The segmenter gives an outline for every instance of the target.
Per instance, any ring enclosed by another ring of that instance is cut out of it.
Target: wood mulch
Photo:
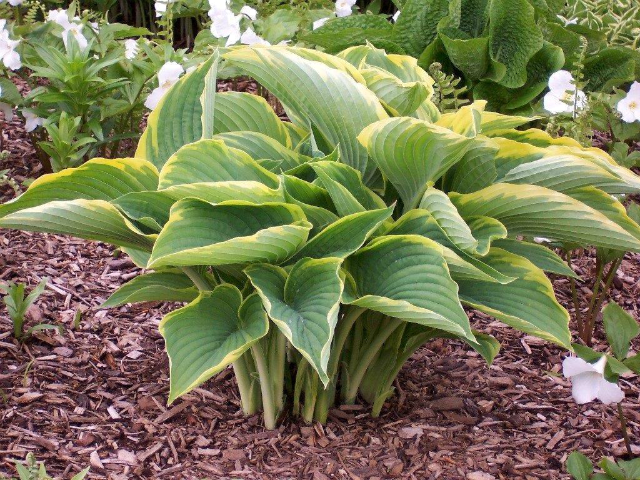
[[[140,271],[127,258],[117,257],[109,246],[53,235],[1,231],[0,236],[0,281],[25,281],[31,289],[45,276],[50,279],[48,288],[30,312],[28,326],[42,321],[64,325],[64,335],[41,331],[23,345],[13,339],[11,323],[4,308],[0,308],[0,477],[15,475],[14,462],[31,452],[46,463],[49,473],[65,480],[87,465],[92,467],[88,478],[133,479],[167,478],[326,479],[566,479],[563,464],[570,451],[578,449],[596,461],[603,455],[619,457],[625,453],[614,406],[597,403],[578,406],[571,399],[569,382],[559,374],[565,351],[474,313],[473,326],[496,336],[504,347],[490,369],[477,354],[458,342],[437,340],[420,349],[403,368],[396,385],[397,394],[386,403],[381,418],[371,419],[365,406],[357,405],[331,410],[327,425],[306,425],[294,418],[284,418],[276,431],[265,431],[259,416],[243,417],[232,373],[229,369],[168,407],[168,363],[156,325],[173,306],[154,303],[101,311],[97,306],[117,287]],[[20,180],[39,175],[37,163],[19,119],[4,124],[3,145],[11,154],[0,166]],[[637,317],[640,306],[640,255],[627,255],[611,292],[614,299]],[[640,389],[637,376],[628,376],[620,382],[626,393],[624,405],[636,454],[640,454]],[[577,261],[576,270],[586,279],[592,278],[593,258],[588,251]],[[559,300],[572,311],[567,281],[554,278]],[[9,186],[0,187],[2,202],[15,195]],[[589,282],[580,285],[585,306],[589,296]]]

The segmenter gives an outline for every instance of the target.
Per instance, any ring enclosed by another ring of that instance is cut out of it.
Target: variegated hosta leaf
[[[483,256],[487,254],[494,240],[506,238],[508,233],[506,227],[499,221],[493,218],[485,216],[477,216],[473,217],[469,217],[465,219],[472,233],[473,237],[477,239],[478,243],[474,253],[480,256]]]
[[[184,146],[170,158],[160,172],[159,189],[163,189],[177,185],[204,182],[236,181],[245,180],[260,182],[272,188],[277,188],[279,182],[277,176],[259,165],[256,161],[243,151],[228,147],[220,140],[207,139],[198,141]]]
[[[436,124],[461,135],[471,138],[475,137],[480,133],[482,116],[486,105],[486,101],[477,101],[472,104],[465,106],[455,112],[443,114]]]
[[[495,247],[525,258],[531,262],[537,267],[547,272],[575,278],[579,278],[567,264],[554,252],[545,246],[533,243],[508,239],[499,239],[493,243]]]
[[[126,194],[111,201],[115,206],[129,218],[138,222],[156,232],[160,231],[169,218],[170,209],[176,200],[163,192],[155,191],[141,191]]]
[[[573,242],[584,245],[592,245],[620,250],[640,251],[640,241],[604,215],[585,204],[561,193],[534,185],[515,185],[498,183],[479,191],[463,195],[450,192],[449,196],[463,218],[475,216],[486,216],[494,218],[502,222],[512,236],[518,234],[551,238],[562,241]]]
[[[367,166],[367,151],[357,142],[356,137],[363,128],[373,122],[387,117],[386,112],[374,94],[345,73],[319,62],[307,60],[297,55],[295,49],[248,49],[244,48],[227,53],[223,56],[228,62],[251,76],[267,88],[285,105],[298,116],[312,123],[332,147],[340,146],[341,160],[366,175],[365,180],[373,173],[373,169]]]
[[[394,116],[407,116],[413,114],[430,95],[431,89],[423,83],[417,82],[406,83],[402,82],[396,77],[389,73],[381,69],[373,67],[369,67],[360,71],[365,79],[367,87],[376,94],[381,101]]]
[[[317,175],[320,183],[328,192],[338,213],[343,216],[361,211],[385,208],[386,206],[383,200],[367,187],[363,183],[360,173],[356,170],[346,165],[337,162],[323,161],[309,163],[309,165]]]
[[[149,268],[171,265],[181,266],[198,265],[224,265],[263,262],[280,263],[295,253],[306,240],[312,225],[306,221],[302,210],[297,206],[281,203],[272,203],[259,205],[237,201],[230,201],[215,205],[195,199],[182,199],[172,207],[169,220],[156,240],[149,263]]]
[[[488,255],[482,259],[502,273],[517,279],[505,285],[474,280],[470,281],[462,279],[458,280],[460,299],[466,304],[490,315],[517,329],[569,348],[571,344],[571,335],[568,328],[569,316],[567,312],[555,299],[552,285],[542,271],[527,259],[497,248],[492,248]]]
[[[146,159],[160,169],[173,153],[184,145],[194,142],[202,137],[202,108],[200,100],[205,84],[205,78],[216,58],[212,57],[197,68],[180,79],[163,97],[148,118],[147,127],[138,144],[135,157]]]
[[[505,115],[495,112],[487,111],[483,111],[481,121],[481,132],[485,135],[491,136],[491,133],[501,130],[510,130],[534,121],[540,117],[529,117]]]
[[[337,257],[343,259],[350,255],[360,248],[365,242],[392,213],[394,207],[384,209],[361,212],[346,216],[329,225],[301,248],[292,259],[292,261],[306,257],[315,258]]]
[[[334,207],[331,198],[325,189],[317,185],[290,175],[282,175],[282,185],[287,202],[297,205],[302,209],[308,220],[315,226],[310,234],[315,235],[318,231],[339,218],[334,211]]]
[[[158,327],[165,340],[166,348],[170,361],[170,384],[169,403],[198,386],[225,368],[238,358],[257,341],[267,334],[269,326],[268,319],[257,294],[250,295],[242,302],[242,295],[236,287],[227,284],[216,287],[212,292],[204,292],[192,303],[165,316]]]
[[[150,250],[154,243],[154,235],[144,235],[111,204],[103,200],[94,200],[76,199],[78,200],[54,201],[38,206],[14,212],[0,219],[0,228],[11,228],[29,231],[63,234],[91,240],[101,241],[124,247],[145,250]]]
[[[443,231],[455,246],[463,251],[470,252],[475,252],[479,241],[475,239],[467,223],[463,220],[447,195],[439,190],[429,186],[425,192],[420,201],[418,208],[423,209],[429,212]]]
[[[346,268],[350,275],[347,280],[343,302],[378,311],[386,315],[447,331],[463,337],[473,339],[468,319],[460,304],[457,293],[458,287],[451,277],[440,246],[431,240],[416,235],[380,236],[346,260]]]
[[[108,201],[128,193],[147,190],[156,190],[158,183],[158,173],[154,165],[142,159],[127,158],[110,160],[97,158],[87,162],[80,167],[64,170],[54,174],[45,175],[35,180],[24,194],[10,202],[0,205],[0,217],[19,210],[44,204],[48,202],[80,199]]]
[[[217,92],[215,98],[214,121],[214,134],[229,132],[249,131],[261,133],[275,140],[287,148],[292,148],[292,143],[284,123],[275,113],[266,100],[260,96],[242,92]]]
[[[325,386],[329,381],[327,370],[331,343],[338,316],[343,285],[340,275],[341,260],[336,258],[315,259],[305,258],[295,263],[288,276],[283,268],[266,264],[252,265],[244,270],[260,296],[269,316],[295,348],[305,357],[317,372]]]
[[[260,160],[264,159],[281,160],[280,169],[284,171],[294,168],[311,160],[311,157],[306,156],[285,147],[277,141],[261,133],[244,131],[242,132],[228,132],[215,135],[214,139],[222,140],[228,147],[235,148],[243,151],[250,155],[253,159]]]
[[[138,276],[118,288],[101,306],[101,308],[107,308],[116,307],[128,303],[147,302],[151,301],[174,302],[192,302],[199,294],[198,290],[193,284],[189,277],[182,273],[177,271],[167,271],[165,272],[154,272]]]
[[[159,191],[159,192],[172,198],[176,201],[186,198],[193,198],[202,200],[211,203],[220,203],[225,201],[234,200],[244,201],[257,204],[275,202],[284,202],[284,196],[281,190],[273,189],[268,187],[263,183],[248,180],[246,181],[230,181],[208,182],[175,185]]]
[[[370,125],[361,132],[358,139],[365,147],[386,178],[393,184],[403,200],[405,211],[415,207],[427,187],[431,185],[462,158],[471,145],[472,140],[439,126],[408,117],[402,117],[380,121]]]
[[[446,175],[443,180],[446,191],[452,191],[460,193],[471,193],[481,189],[490,185],[495,181],[497,174],[495,163],[495,158],[498,148],[492,140],[480,136],[475,138],[473,144],[463,157]]]

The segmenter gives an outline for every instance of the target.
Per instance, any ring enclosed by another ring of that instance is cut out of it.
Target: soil
[[[99,306],[115,288],[139,273],[139,269],[108,246],[54,235],[0,231],[0,281],[26,282],[31,289],[44,277],[50,278],[48,288],[28,314],[28,326],[43,322],[64,326],[63,335],[50,331],[37,332],[23,344],[13,339],[11,322],[4,308],[0,308],[0,477],[15,475],[14,462],[32,451],[54,477],[67,478],[90,465],[89,479],[205,478],[280,479],[498,479],[567,479],[563,465],[570,451],[579,450],[597,462],[603,455],[620,458],[625,452],[615,407],[595,403],[579,406],[572,400],[569,382],[560,375],[564,350],[515,331],[481,314],[470,313],[474,327],[498,337],[503,347],[491,368],[465,346],[455,341],[435,341],[420,349],[403,368],[396,384],[396,393],[385,405],[380,418],[371,418],[364,404],[331,410],[327,425],[306,425],[297,418],[284,417],[277,431],[264,430],[259,416],[243,417],[232,373],[229,369],[168,407],[168,362],[157,324],[175,306],[151,302],[102,311]],[[2,142],[11,155],[0,163],[0,170],[9,169],[9,176],[20,181],[40,175],[40,168],[20,119],[3,123]],[[640,255],[627,255],[615,279],[611,297],[637,318],[640,307]],[[623,402],[635,454],[640,455],[640,387],[637,376],[626,376],[619,381],[627,396]],[[574,268],[585,280],[579,284],[584,309],[590,297],[594,263],[592,252],[586,251],[575,262]],[[553,277],[559,301],[574,314],[567,280]],[[0,186],[1,202],[16,196],[12,187]],[[596,331],[596,349],[604,349],[602,331]]]

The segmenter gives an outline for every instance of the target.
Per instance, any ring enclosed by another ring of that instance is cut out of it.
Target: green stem
[[[258,341],[251,346],[251,349],[258,372],[261,388],[265,427],[270,430],[275,429],[277,417],[276,406],[274,402],[272,386],[269,376],[269,370],[263,349]]]
[[[345,398],[343,399],[346,404],[353,404],[356,398],[359,386],[366,371],[369,366],[386,340],[403,321],[395,318],[388,318],[384,325],[380,329],[370,344],[366,348],[360,358],[355,370],[351,371],[349,375],[349,386],[347,390]]]
[[[623,411],[621,401],[617,405],[618,414],[621,424],[621,430],[627,451],[628,457],[630,461],[633,457],[633,452],[632,454],[631,444],[628,432],[626,418]]]
[[[197,288],[201,291],[211,291],[212,288],[207,279],[202,275],[193,267],[181,267],[182,271],[189,277]]]
[[[245,415],[252,415],[258,412],[259,407],[255,401],[252,389],[252,380],[245,357],[249,353],[246,353],[232,364],[239,390],[241,399],[242,408]]]
[[[366,309],[358,307],[349,307],[349,309],[337,326],[334,338],[334,344],[331,352],[327,370],[329,374],[329,378],[333,378],[337,372],[340,357],[347,338],[355,322],[366,310]]]
[[[286,339],[282,333],[277,329],[273,329],[272,332],[271,343],[269,351],[269,364],[271,368],[271,372],[270,376],[272,380],[273,384],[274,399],[277,412],[281,411],[284,405],[284,379],[286,348]]]
[[[317,403],[319,378],[316,372],[312,369],[308,367],[305,377],[305,385],[304,396],[305,394],[304,405],[302,411],[303,420],[307,423],[312,423],[316,404]]]
[[[586,345],[591,345],[592,339],[592,332],[590,328],[594,314],[593,310],[597,299],[603,275],[604,267],[600,258],[596,258],[596,278],[595,280],[591,298],[584,323],[584,328],[579,334],[581,338]]]

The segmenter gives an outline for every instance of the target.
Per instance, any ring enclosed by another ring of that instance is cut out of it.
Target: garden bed
[[[400,373],[395,394],[384,406],[381,417],[375,420],[359,404],[331,410],[327,426],[305,425],[298,419],[284,418],[278,431],[265,431],[258,416],[244,418],[230,369],[168,406],[168,361],[156,326],[168,308],[160,304],[144,304],[103,311],[96,307],[116,288],[138,271],[125,257],[115,257],[110,246],[57,236],[3,231],[0,235],[0,281],[22,281],[32,287],[44,276],[51,278],[50,285],[30,313],[30,322],[62,323],[65,334],[40,333],[22,346],[11,338],[11,323],[4,309],[0,310],[0,474],[13,475],[13,462],[31,452],[46,463],[50,474],[65,478],[90,464],[90,478],[315,478],[341,478],[544,479],[567,478],[562,466],[570,451],[577,449],[596,460],[602,456],[624,454],[615,407],[594,403],[578,407],[571,398],[569,382],[559,375],[564,351],[475,313],[472,319],[473,327],[493,335],[504,345],[492,368],[460,342],[438,340],[419,350]],[[11,155],[0,166],[18,180],[38,176],[40,167],[19,119],[3,125],[3,146]],[[617,302],[638,318],[640,281],[640,255],[630,253],[623,262],[611,293]],[[620,380],[626,394],[624,405],[636,454],[640,453],[640,389],[634,376]],[[587,253],[577,261],[584,297],[588,297],[594,259]],[[559,300],[572,313],[569,290],[566,280],[554,278]],[[2,202],[15,195],[10,186],[1,188]]]

